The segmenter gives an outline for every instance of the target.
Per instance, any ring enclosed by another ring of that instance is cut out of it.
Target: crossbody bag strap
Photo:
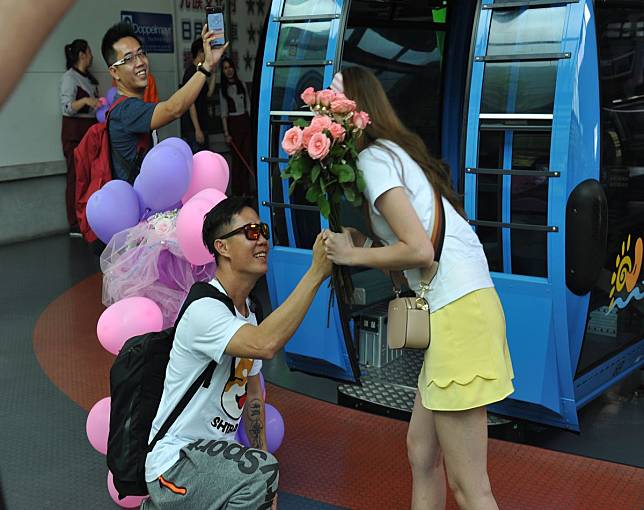
[[[445,235],[445,214],[440,193],[433,186],[434,196],[434,212],[433,217],[434,219],[430,238],[434,251],[434,261],[431,267],[421,269],[420,281],[421,287],[421,294],[423,295],[427,292],[429,285],[435,276],[438,270],[438,261],[442,253]],[[390,278],[392,282],[394,291],[398,296],[401,292],[400,287],[395,280],[393,276],[394,273],[400,273],[402,276],[402,272],[390,272]]]

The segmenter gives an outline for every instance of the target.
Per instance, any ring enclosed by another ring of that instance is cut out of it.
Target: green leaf
[[[330,212],[330,205],[328,200],[326,196],[325,195],[321,195],[318,199],[318,206],[320,207],[320,211],[323,217],[327,219],[328,219]]]
[[[356,177],[356,182],[357,190],[361,193],[363,193],[366,187],[366,183],[363,176],[361,171],[358,169]]]
[[[314,186],[309,187],[307,191],[305,196],[306,200],[312,203],[316,203],[319,200],[321,193],[320,187],[316,185],[312,185]]]
[[[319,176],[320,176],[321,168],[319,164],[315,164],[312,168],[311,173],[311,179],[312,183],[317,181]]]
[[[353,203],[356,199],[356,195],[353,189],[348,187],[344,188],[344,195],[347,199],[349,202]]]
[[[293,125],[297,127],[304,128],[308,127],[309,123],[309,122],[304,119],[296,119],[293,123]]]
[[[297,181],[294,181],[290,183],[289,190],[288,189],[289,196],[292,195],[298,183]]]
[[[339,183],[347,183],[355,181],[355,174],[354,170],[351,166],[347,165],[340,165],[339,172]]]
[[[359,207],[362,205],[363,201],[363,199],[361,195],[356,195],[354,200],[350,202],[353,207]]]

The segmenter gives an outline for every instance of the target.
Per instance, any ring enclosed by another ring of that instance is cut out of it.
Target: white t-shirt
[[[169,415],[192,384],[213,359],[218,363],[208,388],[201,387],[165,435],[146,457],[146,481],[153,481],[177,461],[182,447],[197,439],[233,439],[241,417],[246,396],[247,377],[259,374],[262,366],[261,360],[254,360],[235,358],[224,353],[227,344],[241,326],[248,324],[257,325],[254,313],[245,318],[237,311],[235,317],[224,303],[210,298],[202,298],[190,304],[177,327],[164,382],[164,389],[158,412],[153,422],[149,439],[151,441]],[[225,292],[217,280],[212,280],[210,284]]]
[[[369,203],[369,209],[373,232],[388,245],[395,244],[398,240],[386,220],[375,207],[376,199],[391,188],[403,187],[425,230],[431,234],[430,229],[433,225],[434,207],[434,193],[431,185],[419,165],[398,145],[388,140],[377,140],[398,156],[394,157],[392,153],[376,145],[372,145],[360,153],[357,166],[362,170],[366,183],[365,196]],[[439,262],[439,270],[431,284],[428,296],[431,311],[435,311],[469,293],[482,288],[493,287],[486,258],[480,241],[470,226],[456,211],[444,196],[442,202],[445,213],[445,238]],[[404,272],[411,289],[417,292],[419,288],[420,269],[411,269]]]

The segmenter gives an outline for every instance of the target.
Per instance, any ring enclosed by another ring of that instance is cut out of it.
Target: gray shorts
[[[206,510],[231,509],[249,510],[270,509],[274,497],[277,492],[279,473],[278,462],[272,454],[262,450],[245,447],[233,441],[217,440],[197,440],[181,449],[179,460],[156,480],[147,484],[150,496],[140,507],[146,510],[185,509]]]

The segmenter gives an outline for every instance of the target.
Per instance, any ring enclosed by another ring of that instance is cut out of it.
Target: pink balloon
[[[201,265],[213,262],[214,258],[212,254],[208,251],[203,243],[202,230],[203,229],[204,217],[213,207],[226,198],[226,195],[220,191],[213,189],[206,189],[191,198],[180,210],[177,217],[176,229],[177,239],[179,245],[186,259],[192,264],[197,265]]]
[[[228,185],[229,177],[229,170],[228,165],[224,157],[210,151],[201,151],[193,155],[192,176],[188,188],[181,201],[185,204],[195,195],[199,192],[207,188],[213,188],[225,193]]]
[[[95,403],[88,415],[86,423],[86,431],[89,442],[98,452],[104,455],[107,453],[107,448],[109,431],[109,427],[111,403],[111,397],[106,397]]]
[[[97,324],[97,336],[102,346],[109,352],[116,355],[128,339],[138,335],[163,329],[163,315],[158,305],[149,298],[141,297],[129,297],[116,302],[107,308],[100,317]]]
[[[111,497],[115,503],[119,506],[123,508],[138,508],[141,504],[149,496],[127,496],[123,499],[119,499],[118,492],[114,485],[112,471],[108,471],[107,481],[107,485],[108,491]]]

